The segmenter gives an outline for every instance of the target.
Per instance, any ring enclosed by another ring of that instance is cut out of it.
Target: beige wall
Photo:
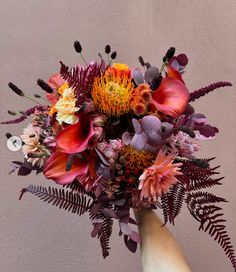
[[[118,50],[119,62],[126,61],[132,66],[138,65],[137,57],[141,54],[148,60],[160,66],[161,57],[168,47],[174,45],[178,51],[187,53],[191,58],[185,77],[187,84],[191,90],[218,80],[230,80],[236,85],[235,75],[236,69],[236,0],[230,0],[119,0],[83,0],[0,0],[0,59],[1,119],[9,119],[6,109],[19,110],[27,109],[31,104],[14,95],[7,87],[7,82],[12,81],[21,86],[31,95],[38,91],[35,83],[37,78],[46,78],[58,69],[60,59],[71,66],[81,60],[75,53],[72,44],[77,38],[82,41],[86,58],[93,58],[97,52],[102,51],[106,43],[110,43],[113,49]],[[45,204],[27,194],[22,202],[18,201],[20,189],[30,183],[46,185],[54,185],[40,176],[36,177],[32,175],[25,178],[19,178],[14,175],[8,177],[9,164],[12,159],[21,159],[21,152],[14,153],[7,150],[4,134],[8,131],[17,135],[21,133],[23,124],[18,126],[1,126],[1,136],[0,237],[0,272],[41,272],[140,271],[139,256],[129,253],[118,236],[116,227],[113,234],[111,256],[104,261],[101,256],[98,240],[90,238],[91,225],[86,216],[79,218]],[[221,132],[214,141],[203,144],[202,156],[217,156],[216,164],[222,164],[221,171],[224,178],[224,186],[215,189],[216,193],[226,198],[231,202],[224,205],[228,229],[236,247],[236,233],[235,229],[236,217],[236,172],[235,168],[236,156],[236,138],[235,119],[236,88],[222,89],[195,103],[199,112],[206,113],[211,123],[217,125]],[[194,272],[223,272],[233,271],[223,252],[215,242],[205,234],[198,232],[198,226],[185,210],[177,221],[173,231],[182,246]]]

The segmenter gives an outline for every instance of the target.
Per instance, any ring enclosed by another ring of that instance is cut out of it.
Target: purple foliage
[[[148,152],[155,152],[159,150],[163,146],[166,139],[172,135],[173,129],[173,125],[166,122],[161,122],[158,117],[152,115],[148,115],[139,120],[132,118],[132,122],[135,134],[131,137],[130,133],[126,131],[123,133],[122,138],[123,142],[127,145],[129,144],[137,150],[144,150]]]
[[[209,85],[200,89],[196,90],[191,93],[190,94],[190,98],[189,102],[192,102],[198,99],[203,96],[204,96],[210,92],[214,91],[216,89],[223,87],[231,86],[233,85],[229,82],[225,81],[221,81]]]
[[[28,117],[33,114],[34,114],[35,110],[42,111],[42,112],[48,107],[46,106],[36,105],[38,106],[35,106],[23,112],[21,116],[15,119],[7,121],[1,122],[0,124],[17,124],[24,121]]]
[[[74,68],[70,68],[61,62],[60,61],[61,65],[60,73],[63,78],[63,79],[67,81],[70,87],[71,87],[75,90],[77,97],[77,103],[80,104],[90,97],[91,89],[93,83],[96,76],[97,77],[105,68],[105,64],[103,60],[102,60],[100,64],[94,61],[95,62],[90,62],[87,67],[82,67],[84,66],[78,65]]]
[[[193,131],[199,131],[200,134],[208,138],[210,137],[214,137],[216,133],[220,132],[219,131],[218,128],[217,128],[206,123],[207,121],[206,117],[202,114],[193,114],[191,115],[184,115],[180,118],[175,126],[175,130],[180,130],[190,135],[190,137],[194,137],[195,136]]]

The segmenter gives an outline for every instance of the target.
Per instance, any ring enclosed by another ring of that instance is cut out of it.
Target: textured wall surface
[[[9,119],[6,109],[21,110],[29,108],[31,103],[19,98],[7,88],[7,83],[12,80],[30,94],[37,93],[36,78],[46,79],[58,70],[60,59],[71,66],[81,60],[75,53],[72,45],[74,40],[78,39],[82,42],[86,58],[93,58],[108,43],[118,51],[119,61],[128,63],[132,66],[138,65],[137,57],[141,54],[146,59],[159,66],[163,55],[167,48],[174,45],[180,53],[184,52],[189,55],[190,61],[185,77],[187,86],[192,90],[218,80],[230,80],[236,86],[236,0],[145,0],[83,0],[0,0],[0,60],[1,120]],[[23,125],[17,126],[0,126],[1,139],[0,234],[0,272],[45,272],[140,271],[139,255],[129,253],[118,236],[118,229],[114,228],[111,244],[112,248],[110,257],[105,260],[102,259],[98,241],[90,237],[91,225],[86,215],[80,218],[47,205],[28,194],[20,203],[18,199],[20,189],[30,183],[45,185],[51,184],[40,175],[36,177],[32,175],[25,178],[20,178],[14,175],[8,176],[10,160],[21,160],[22,156],[21,152],[11,153],[7,148],[4,134],[8,131],[16,135],[21,135]],[[202,144],[201,156],[217,157],[215,164],[222,164],[221,172],[224,177],[224,185],[215,189],[215,193],[228,199],[230,203],[224,204],[228,230],[231,235],[234,246],[236,246],[236,196],[236,146],[235,142],[236,136],[235,120],[236,112],[236,87],[219,90],[195,103],[196,108],[207,115],[210,123],[217,125],[221,132],[214,141]],[[183,249],[194,272],[212,271],[217,272],[226,272],[233,271],[228,260],[220,248],[207,234],[198,232],[198,224],[194,222],[185,209],[177,221],[173,231]]]

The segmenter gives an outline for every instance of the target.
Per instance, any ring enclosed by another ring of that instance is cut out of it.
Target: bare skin
[[[134,211],[135,216],[137,221],[139,225],[139,232],[141,236],[142,240],[141,251],[141,257],[142,271],[145,272],[192,272],[186,261],[177,242],[171,233],[166,226],[162,226],[163,223],[161,221],[154,211],[149,209],[142,209],[138,211]]]

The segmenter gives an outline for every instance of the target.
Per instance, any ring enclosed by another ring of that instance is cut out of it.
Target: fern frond
[[[26,191],[29,192],[38,197],[45,202],[50,203],[55,206],[57,206],[61,209],[63,209],[67,211],[81,215],[88,211],[91,205],[91,198],[88,199],[88,197],[84,195],[77,193],[70,192],[63,189],[59,189],[50,187],[46,188],[41,186],[30,185],[26,187]]]
[[[90,97],[91,89],[93,83],[95,78],[96,77],[100,74],[101,70],[101,69],[104,64],[102,61],[100,65],[99,64],[95,62],[90,64],[85,68],[81,66],[77,66],[72,68],[70,68],[61,62],[60,61],[61,65],[60,73],[63,78],[63,79],[67,81],[69,86],[74,89],[77,97],[78,104],[80,104],[87,98],[85,97]]]
[[[113,222],[112,218],[108,217],[105,217],[100,230],[98,234],[98,236],[100,240],[100,244],[102,248],[103,256],[105,259],[108,255],[109,257],[109,249],[110,251],[109,243],[110,237],[112,233],[112,228]]]
[[[195,191],[201,189],[203,189],[217,185],[221,185],[220,180],[224,178],[220,177],[222,178],[215,178],[215,180],[212,176],[220,173],[216,171],[219,167],[219,166],[214,167],[210,167],[209,162],[213,159],[199,159],[197,160],[188,160],[182,161],[181,171],[183,175],[178,177],[180,181],[184,184],[186,184],[186,189],[189,191]]]
[[[221,185],[223,184],[219,181],[223,179],[223,177],[215,179],[211,178],[200,178],[192,179],[188,187],[188,191],[194,191],[202,189],[204,189],[215,186],[216,185]]]
[[[163,195],[161,199],[161,206],[164,219],[164,225],[168,223],[169,219],[169,207],[168,202],[169,200],[168,193],[167,193],[163,194]]]
[[[185,195],[185,188],[183,184],[179,182],[175,184],[174,184],[169,191],[162,196],[161,201],[163,212],[164,219],[164,223],[165,225],[168,221],[174,225],[174,221],[177,216],[178,216],[180,212],[184,201]]]
[[[207,192],[202,192],[198,191],[198,192],[189,193],[187,197],[187,204],[191,202],[193,202],[195,206],[197,206],[207,204],[223,202],[227,202],[224,198],[218,197],[211,193]]]
[[[68,184],[67,184],[63,186],[69,189],[73,192],[75,191],[82,194],[86,194],[84,193],[86,192],[84,188],[78,180],[74,180],[74,181]]]
[[[230,260],[232,264],[235,271],[236,271],[236,258],[235,253],[228,234],[225,227],[224,223],[226,220],[222,218],[223,214],[224,213],[220,212],[222,208],[215,205],[214,203],[221,202],[225,202],[225,200],[212,194],[204,192],[198,192],[194,193],[189,193],[186,199],[187,205],[190,212],[195,219],[201,223],[199,229],[209,234],[223,249],[226,255]]]
[[[95,199],[95,194],[92,192],[86,191],[84,187],[79,181],[80,180],[75,179],[72,183],[64,185],[64,187],[68,188],[69,189],[73,192],[77,192],[78,193],[87,195],[93,199],[94,201]]]
[[[113,219],[110,217],[105,216],[101,211],[96,214],[94,214],[90,213],[90,219],[93,220],[100,220],[103,222],[97,224],[100,224],[100,227],[98,231],[97,236],[100,240],[100,244],[102,249],[103,257],[105,258],[110,255],[109,254],[110,247],[109,246],[110,237],[112,233]],[[94,227],[97,223],[94,223],[93,222]]]

